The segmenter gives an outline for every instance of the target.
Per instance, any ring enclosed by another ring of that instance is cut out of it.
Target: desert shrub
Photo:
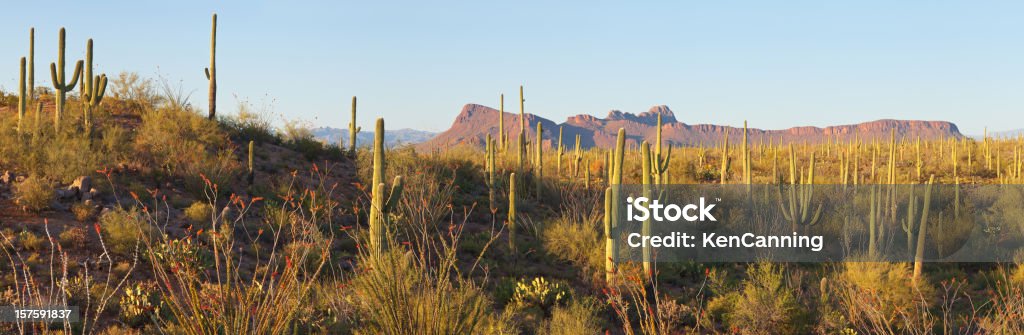
[[[67,226],[58,236],[59,240],[61,244],[69,247],[80,248],[85,247],[87,238],[86,233],[84,229],[80,227]]]
[[[377,256],[361,255],[359,264],[363,269],[352,281],[353,292],[359,313],[364,321],[360,326],[359,333],[374,334],[380,333],[399,334],[410,329],[416,329],[419,334],[464,334],[479,333],[489,316],[490,303],[481,289],[470,282],[464,281],[454,283],[448,278],[435,278],[415,264],[399,249]]]
[[[137,130],[134,147],[141,157],[149,162],[152,166],[161,168],[173,176],[185,179],[187,188],[198,195],[205,187],[204,177],[224,190],[230,186],[229,181],[240,172],[240,168],[227,134],[220,129],[217,123],[188,110],[168,109],[160,109],[153,113],[147,113],[142,116],[142,123]]]
[[[131,325],[139,325],[148,319],[147,316],[151,313],[159,313],[159,301],[154,289],[153,285],[148,285],[144,283],[137,283],[133,286],[124,287],[124,293],[121,297],[119,303],[122,320]]]
[[[163,97],[159,95],[152,79],[141,77],[137,72],[128,72],[122,71],[115,77],[111,78],[110,84],[110,96],[115,99],[123,101],[128,104],[129,108],[139,111],[149,110],[159,105],[162,101]]]
[[[728,313],[728,326],[739,329],[741,333],[752,334],[789,333],[798,333],[802,332],[796,321],[800,315],[800,307],[797,298],[792,289],[788,287],[783,272],[783,268],[779,265],[767,262],[761,262],[748,266],[747,277],[733,303],[733,310]]]
[[[871,333],[908,331],[907,327],[914,327],[926,321],[922,319],[928,315],[927,309],[934,292],[933,288],[922,280],[915,287],[912,283],[910,266],[906,263],[868,262],[846,262],[839,276],[836,293],[839,302],[849,321],[854,328]]]
[[[562,335],[572,335],[577,334],[581,335],[598,334],[601,332],[600,324],[598,314],[600,311],[600,306],[593,298],[586,298],[582,299],[575,299],[566,306],[557,306],[552,310],[550,319],[543,322],[538,332],[539,334]]]
[[[184,213],[186,217],[191,223],[196,224],[211,222],[212,218],[213,207],[208,203],[200,201],[196,201],[191,205],[184,210]]]
[[[551,255],[571,262],[590,271],[599,271],[604,268],[604,249],[595,246],[603,245],[603,241],[596,224],[581,224],[572,222],[564,217],[560,217],[544,225],[541,232],[541,237],[545,250]]]
[[[271,103],[264,103],[258,106],[246,100],[241,100],[238,104],[238,109],[236,115],[223,117],[221,121],[224,126],[228,129],[232,137],[240,141],[246,142],[250,140],[265,143],[278,143],[281,141],[275,132],[271,120],[272,109],[273,107]]]
[[[551,282],[543,277],[537,277],[530,281],[522,280],[517,283],[512,301],[516,304],[528,307],[538,307],[546,311],[550,310],[554,305],[568,298],[570,293],[569,289],[565,284],[558,282]]]
[[[30,251],[41,251],[43,247],[44,239],[29,231],[26,230],[21,232],[17,236],[17,240],[25,250]]]
[[[38,212],[49,207],[54,197],[54,190],[50,182],[44,178],[33,174],[20,183],[16,184],[14,195],[18,204],[28,211]]]
[[[94,218],[96,211],[96,206],[90,205],[83,203],[76,203],[72,205],[71,210],[76,220],[80,222],[86,222]]]
[[[156,229],[143,220],[138,212],[134,210],[115,209],[106,212],[100,217],[98,226],[106,245],[113,253],[124,256],[128,256],[132,255],[141,242],[140,237],[156,235]]]

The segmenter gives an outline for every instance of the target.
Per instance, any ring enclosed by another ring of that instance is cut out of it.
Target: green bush
[[[792,289],[787,286],[782,267],[776,264],[765,262],[749,265],[747,272],[748,277],[743,284],[740,292],[734,298],[733,310],[728,313],[728,327],[739,329],[744,333],[755,334],[786,333],[799,333],[803,332],[798,320],[801,311],[797,298]]]
[[[53,188],[49,182],[45,179],[36,175],[32,175],[16,185],[14,192],[17,203],[25,209],[29,211],[37,212],[49,208],[55,193]]]
[[[79,227],[66,226],[66,227],[58,236],[59,240],[61,244],[67,247],[82,248],[86,246],[86,233],[83,228]]]
[[[31,232],[26,230],[19,233],[17,237],[18,241],[25,250],[30,251],[41,251],[43,247],[44,239]]]
[[[557,306],[552,310],[550,319],[546,320],[542,324],[538,330],[538,334],[559,335],[582,335],[599,334],[601,330],[598,314],[600,310],[598,303],[592,298],[576,299],[566,306]]]
[[[206,223],[212,221],[212,217],[213,207],[209,203],[197,201],[184,210],[184,213],[186,217],[191,223],[196,224]]]
[[[99,220],[99,227],[106,246],[112,253],[124,256],[129,256],[133,254],[136,249],[137,243],[141,249],[141,246],[143,234],[150,236],[156,234],[156,229],[140,218],[140,214],[134,210],[115,209],[107,212],[102,215]]]

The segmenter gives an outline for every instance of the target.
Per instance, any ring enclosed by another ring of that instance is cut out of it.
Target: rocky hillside
[[[742,128],[705,124],[687,124],[679,121],[669,107],[661,105],[639,114],[635,114],[613,110],[604,118],[583,114],[570,117],[562,124],[531,114],[526,114],[528,140],[534,140],[537,122],[543,123],[543,137],[546,146],[552,146],[557,140],[559,126],[563,128],[563,144],[573,146],[576,135],[580,136],[581,147],[596,146],[606,148],[612,145],[619,127],[626,129],[629,143],[637,143],[643,140],[654,141],[657,129],[657,116],[661,113],[663,138],[666,142],[678,146],[698,146],[702,144],[712,146],[721,142],[724,136],[729,136],[731,142],[738,144],[742,137]],[[754,143],[771,141],[776,142],[817,142],[827,138],[837,138],[843,140],[858,138],[866,140],[887,139],[894,128],[898,138],[919,136],[923,139],[962,136],[954,123],[941,121],[891,120],[887,119],[849,125],[830,126],[823,128],[806,126],[777,130],[749,129],[750,140]],[[451,128],[439,134],[429,141],[420,144],[421,148],[435,148],[463,144],[482,145],[487,134],[498,135],[498,110],[477,104],[466,104],[456,118]],[[520,128],[518,114],[504,113],[504,128],[510,139],[514,139]]]

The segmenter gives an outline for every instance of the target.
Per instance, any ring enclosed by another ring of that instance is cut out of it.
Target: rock
[[[92,190],[91,183],[91,176],[81,176],[76,178],[74,182],[68,188],[68,190],[74,191],[76,196],[81,196],[82,194],[90,192]]]
[[[7,184],[11,183],[15,178],[15,176],[10,171],[6,171],[2,174],[0,174],[0,183]]]
[[[64,200],[76,197],[78,193],[74,190],[70,189],[56,189],[55,192],[56,197],[61,200]]]

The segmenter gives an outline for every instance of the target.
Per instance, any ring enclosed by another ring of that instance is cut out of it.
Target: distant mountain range
[[[724,136],[728,136],[731,143],[740,143],[742,136],[742,128],[705,124],[687,124],[678,121],[669,107],[661,105],[652,107],[646,112],[635,114],[612,110],[604,119],[585,114],[569,117],[565,122],[559,123],[531,114],[525,114],[528,141],[535,141],[535,130],[538,122],[543,125],[543,144],[552,148],[558,139],[559,127],[563,127],[563,144],[570,147],[574,145],[576,136],[580,135],[580,145],[585,148],[595,146],[606,148],[613,146],[618,128],[625,129],[630,146],[645,140],[653,142],[656,137],[658,114],[662,116],[663,140],[674,145],[695,146],[703,144],[711,146],[721,142]],[[751,142],[816,142],[831,138],[842,140],[858,138],[864,140],[888,140],[892,129],[898,138],[909,136],[925,138],[963,137],[954,123],[942,121],[891,120],[887,119],[849,125],[831,126],[822,128],[806,126],[777,130],[748,129],[748,134]],[[450,128],[418,146],[425,149],[465,144],[483,146],[486,135],[497,136],[499,111],[489,107],[476,104],[466,104]],[[513,140],[520,130],[518,114],[503,113],[504,128],[509,140]]]
[[[429,140],[438,133],[411,129],[398,129],[396,130],[385,130],[385,145],[391,147],[407,144],[417,144]],[[319,140],[323,140],[329,143],[347,146],[349,139],[348,129],[343,129],[327,127],[321,127],[313,129],[314,137]],[[357,133],[357,146],[368,146],[372,145],[374,135],[373,130],[367,131],[365,129]]]

